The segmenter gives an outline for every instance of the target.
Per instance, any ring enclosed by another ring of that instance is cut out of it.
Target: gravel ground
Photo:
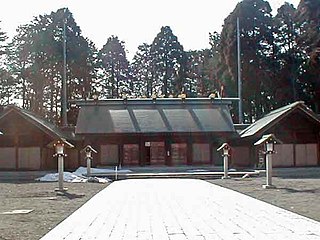
[[[266,202],[299,214],[313,219],[320,222],[320,178],[291,178],[273,177],[273,184],[277,187],[274,189],[263,189],[262,185],[267,183],[265,177],[258,177],[256,178],[248,178],[244,179],[240,178],[236,178],[224,180],[220,179],[213,180],[209,180],[209,182],[234,190],[252,197]]]
[[[63,185],[69,189],[65,195],[59,195],[54,189],[59,185],[55,182],[51,183],[35,182],[31,183],[0,183],[0,240],[35,240],[40,238],[87,201],[94,195],[107,186],[109,184],[89,183],[66,183]],[[5,215],[1,213],[19,209],[34,210],[27,214]]]
[[[109,185],[108,184],[88,183],[64,183],[68,190],[66,195],[60,195],[54,191],[58,184],[56,182],[52,183],[34,182],[14,183],[4,183],[0,182],[0,240],[34,240],[40,238],[87,201],[94,195]],[[300,171],[285,170],[284,172],[291,171],[289,175],[281,173],[272,179],[276,189],[263,189],[262,186],[266,181],[264,176],[248,178],[235,178],[224,180],[220,179],[206,180],[212,183],[237,191],[261,200],[286,209],[316,220],[320,222],[320,168],[316,168],[311,171],[307,169],[306,174]],[[5,215],[1,213],[14,210],[27,209],[34,210],[27,214]]]

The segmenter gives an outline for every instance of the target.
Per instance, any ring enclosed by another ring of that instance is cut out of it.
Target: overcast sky
[[[10,0],[1,4],[0,13],[0,26],[3,31],[7,32],[9,38],[15,34],[15,30],[19,25],[29,23],[33,17],[42,14],[50,14],[51,12],[63,7],[68,7],[72,13],[77,23],[81,28],[84,36],[92,40],[99,49],[105,44],[108,38],[112,35],[118,36],[120,40],[124,40],[129,59],[133,56],[137,49],[138,45],[145,43],[151,43],[161,27],[166,25],[170,26],[185,50],[191,50],[207,48],[208,44],[209,32],[218,31],[220,33],[224,19],[233,11],[239,0],[198,0],[194,1],[188,0],[161,0],[157,1],[153,0],[93,0],[89,1],[81,0],[29,0],[25,1],[17,0]],[[286,1],[283,0],[268,0],[274,12]],[[297,7],[299,0],[286,0],[290,3]]]

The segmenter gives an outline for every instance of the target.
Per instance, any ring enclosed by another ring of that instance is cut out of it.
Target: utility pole
[[[242,89],[241,72],[241,61],[240,36],[240,26],[239,19],[237,16],[237,65],[238,85],[238,89],[239,107],[239,124],[241,124],[243,123],[243,119],[242,102]]]
[[[66,51],[66,22],[65,15],[64,13],[63,26],[63,75],[62,84],[61,103],[61,111],[62,123],[62,127],[67,127],[68,122],[67,121],[67,78],[67,72]]]

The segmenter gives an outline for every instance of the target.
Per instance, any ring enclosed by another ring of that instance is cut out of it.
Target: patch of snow
[[[190,169],[192,170],[187,170],[187,172],[205,172],[209,170],[201,169]]]
[[[107,178],[95,177],[88,177],[86,176],[87,172],[87,168],[85,167],[80,167],[73,172],[64,172],[64,177],[63,177],[65,182],[70,182],[74,183],[79,182],[87,182],[106,183],[111,181],[111,180]],[[59,175],[58,173],[51,173],[43,176],[39,178],[35,179],[36,181],[47,182],[53,182],[58,181]],[[114,173],[116,169],[98,168],[91,168],[91,173],[93,174]],[[118,169],[117,173],[125,173],[132,172],[131,170],[125,169]]]
[[[84,177],[78,176],[72,173],[68,172],[64,172],[63,178],[65,182],[86,182],[86,178]],[[58,181],[59,177],[59,174],[57,173],[50,173],[48,174],[47,174],[42,177],[36,179],[37,181],[46,182],[53,182]]]
[[[9,215],[22,214],[27,214],[35,210],[31,209],[20,209],[22,210],[18,209],[20,210],[15,210],[3,212],[1,214],[5,215]]]
[[[63,177],[64,181],[67,182],[76,183],[83,182],[87,182],[106,183],[111,182],[111,180],[107,178],[89,177],[90,178],[81,175],[80,173],[76,174],[69,172],[64,172]],[[57,173],[50,173],[38,178],[34,179],[37,181],[44,182],[55,182],[59,180],[59,174]]]
[[[114,169],[100,168],[91,168],[91,173],[93,174],[110,173],[114,173],[115,171]],[[72,173],[79,176],[83,176],[87,174],[87,168],[85,167],[80,167],[75,171]],[[120,173],[125,173],[132,172],[131,170],[125,169],[118,169],[117,172]]]

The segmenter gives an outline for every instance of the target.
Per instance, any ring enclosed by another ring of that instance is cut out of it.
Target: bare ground
[[[262,185],[267,183],[265,177],[258,177],[256,178],[249,178],[245,179],[239,178],[223,180],[223,179],[210,180],[209,182],[243,193],[247,195],[266,202],[299,214],[320,222],[320,178],[291,178],[273,177],[273,185],[277,188],[273,189],[263,189]]]
[[[34,240],[40,238],[87,201],[94,195],[107,186],[109,184],[87,183],[65,183],[65,187],[69,188],[65,195],[59,195],[55,190],[57,183],[31,182],[33,183],[0,183],[0,235],[0,240]],[[33,210],[32,212],[27,214],[5,215],[1,213],[21,209]]]

